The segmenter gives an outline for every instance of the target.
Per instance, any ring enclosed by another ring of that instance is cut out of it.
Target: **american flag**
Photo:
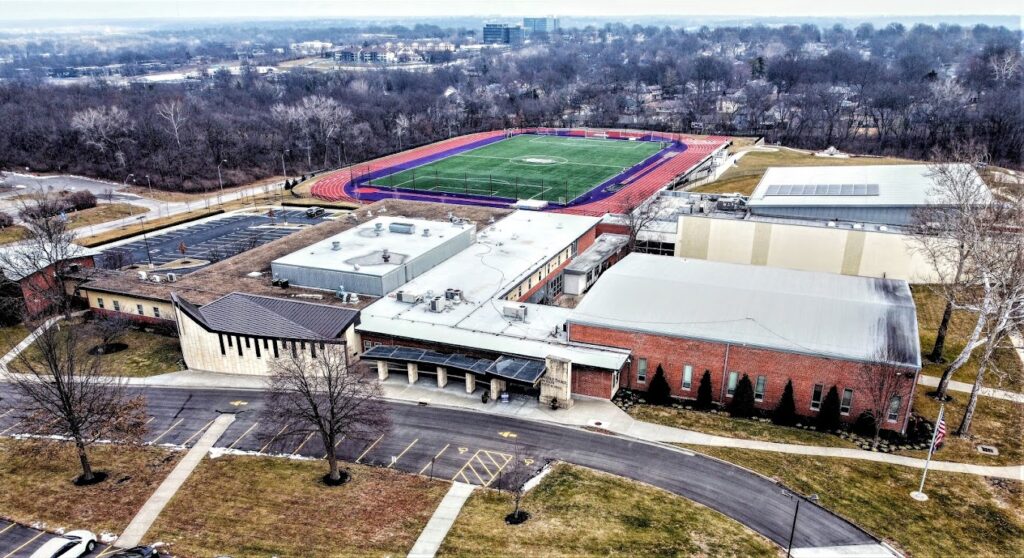
[[[936,426],[936,431],[934,437],[933,448],[932,446],[933,451],[940,448],[946,434],[946,423],[944,419],[944,407],[940,412]]]

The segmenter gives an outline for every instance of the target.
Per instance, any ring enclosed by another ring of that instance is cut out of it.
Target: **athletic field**
[[[658,142],[533,135],[518,135],[479,148],[451,155],[439,160],[372,180],[370,185],[382,188],[398,188],[567,203],[660,151],[664,145]]]

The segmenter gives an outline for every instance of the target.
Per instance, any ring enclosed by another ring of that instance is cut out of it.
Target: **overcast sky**
[[[693,1],[685,0],[376,0],[365,2],[353,0],[0,0],[0,20],[31,19],[88,19],[185,18],[189,19],[344,18],[554,15],[571,16],[612,16],[623,17],[645,15],[711,15],[780,17],[793,16],[910,16],[963,15],[1019,15],[1022,11],[1022,0],[848,0],[841,2],[797,0],[730,0],[720,3],[710,0]]]

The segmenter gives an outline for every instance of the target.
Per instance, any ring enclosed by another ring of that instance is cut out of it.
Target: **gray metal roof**
[[[762,347],[778,350],[866,362],[884,362],[920,368],[920,355],[916,310],[907,282],[899,280],[868,278],[633,253],[605,272],[569,317],[570,324],[583,324],[679,337]]]
[[[762,207],[914,207],[942,203],[937,196],[938,187],[934,173],[927,164],[903,165],[824,166],[804,167],[772,167],[767,170],[749,199],[748,206],[753,210]],[[959,164],[965,173],[972,174],[978,182],[983,182],[973,168],[965,164]]]
[[[359,311],[319,304],[235,292],[224,296],[202,307],[197,307],[172,294],[173,301],[181,308],[212,331],[244,335],[296,339],[322,340],[335,339],[359,318]]]
[[[592,245],[583,252],[574,258],[564,271],[568,273],[584,274],[599,266],[628,244],[629,237],[625,235],[606,233],[598,236]]]
[[[365,351],[361,359],[377,359],[428,364],[466,371],[475,374],[495,376],[534,385],[546,370],[544,361],[500,355],[496,360],[473,357],[457,353],[445,353],[398,345],[377,345]]]

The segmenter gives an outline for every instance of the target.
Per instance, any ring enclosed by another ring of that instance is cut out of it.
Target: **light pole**
[[[142,229],[149,267],[152,269],[153,265],[151,257],[150,248],[148,242],[148,238],[146,234],[146,229],[143,221],[145,216],[141,216],[136,219],[138,219],[142,228]]]
[[[791,553],[796,530],[799,511],[801,502],[805,500],[809,502],[816,503],[819,499],[818,494],[812,494],[808,496],[804,496],[798,493],[783,489],[782,494],[791,499],[795,499],[796,503],[791,530],[787,546],[787,558],[791,558]]]
[[[223,205],[223,193],[224,193],[222,176],[221,171],[221,165],[227,162],[227,159],[222,159],[217,166],[217,170],[220,189],[220,193],[218,196],[218,203]]]
[[[151,199],[153,199],[158,202],[157,203],[157,207],[158,211],[157,213],[157,217],[159,217],[159,201],[154,198],[153,194],[153,190],[152,188],[150,175],[146,174],[145,177],[147,181],[148,190],[150,194]]]
[[[123,182],[123,187],[127,187],[127,182],[129,179],[134,177],[134,173],[131,173],[126,176]],[[130,217],[134,215],[133,214],[132,204],[128,203],[129,209]]]

